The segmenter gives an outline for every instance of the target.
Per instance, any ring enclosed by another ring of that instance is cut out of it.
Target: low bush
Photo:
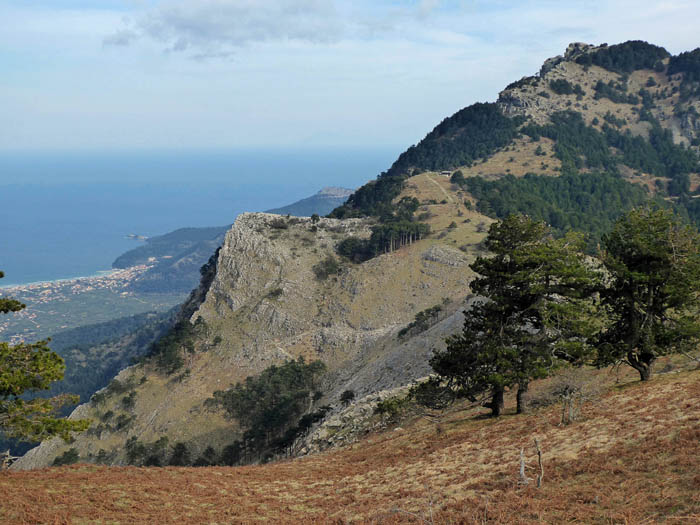
[[[77,463],[80,459],[78,452],[76,448],[72,448],[60,455],[61,456],[56,457],[52,463],[53,466],[71,465]]]
[[[407,396],[403,397],[399,396],[391,397],[379,402],[374,409],[374,413],[381,416],[385,422],[396,422],[402,418],[412,406],[411,399]]]
[[[318,280],[325,280],[331,275],[337,274],[341,271],[342,267],[338,260],[330,254],[323,260],[318,263],[312,267],[313,272]]]

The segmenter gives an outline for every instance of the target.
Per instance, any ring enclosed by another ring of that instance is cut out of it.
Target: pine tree
[[[551,237],[549,227],[526,216],[515,215],[491,226],[485,245],[494,255],[490,257],[479,257],[470,267],[481,276],[472,281],[471,288],[479,297],[465,315],[463,331],[448,339],[446,350],[435,354],[430,363],[438,377],[429,388],[435,388],[438,383],[457,397],[475,398],[487,391],[491,398],[489,405],[494,416],[500,415],[503,405],[503,396],[506,388],[518,385],[518,412],[522,411],[522,396],[531,380],[544,377],[561,361],[582,362],[589,349],[588,340],[595,331],[594,296],[600,285],[602,273],[582,255],[584,240],[580,234],[569,234],[559,240]]]
[[[669,210],[649,207],[634,209],[619,220],[609,234],[603,237],[602,260],[612,280],[603,297],[604,304],[610,309],[612,320],[610,327],[601,335],[597,363],[599,367],[623,361],[637,370],[643,382],[651,377],[654,364],[658,357],[694,345],[700,336],[700,323],[697,319],[697,311],[700,304],[700,236],[695,229],[683,222]]]

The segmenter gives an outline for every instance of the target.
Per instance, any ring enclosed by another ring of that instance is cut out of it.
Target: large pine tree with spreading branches
[[[494,416],[501,415],[505,388],[518,386],[518,413],[523,409],[522,396],[533,379],[545,377],[561,361],[582,362],[590,348],[588,342],[596,330],[595,299],[603,274],[591,260],[582,255],[585,244],[583,236],[574,232],[555,240],[546,224],[522,215],[513,215],[491,226],[485,245],[493,255],[479,258],[469,267],[480,275],[471,284],[472,291],[479,297],[467,311],[462,332],[447,339],[446,349],[435,353],[430,362],[437,375],[425,389],[473,399],[486,392],[490,397],[489,406]]]

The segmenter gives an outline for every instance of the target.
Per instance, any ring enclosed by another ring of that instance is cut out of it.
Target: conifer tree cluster
[[[584,241],[581,234],[571,233],[560,239],[552,237],[549,227],[524,215],[513,215],[491,226],[485,245],[494,256],[478,258],[470,267],[480,276],[472,282],[471,288],[480,298],[465,314],[463,331],[447,340],[447,350],[435,354],[429,363],[438,375],[432,387],[442,385],[458,396],[474,399],[487,390],[491,396],[490,407],[494,415],[499,415],[503,406],[503,395],[506,388],[518,384],[518,410],[522,410],[521,399],[531,380],[545,377],[560,359],[579,361],[587,349],[587,336],[595,324],[591,313],[594,292],[600,285],[603,273],[582,256]]]
[[[649,380],[657,357],[696,344],[700,336],[700,322],[696,319],[700,302],[700,235],[667,209],[645,207],[634,209],[620,219],[605,237],[599,259],[584,255],[585,244],[581,234],[571,232],[557,239],[546,224],[523,215],[512,215],[491,226],[485,243],[492,256],[478,257],[470,267],[479,274],[470,287],[479,297],[466,312],[463,331],[447,339],[446,349],[435,353],[430,363],[437,376],[415,389],[418,400],[436,406],[460,397],[476,400],[485,393],[491,398],[487,405],[497,417],[502,412],[504,391],[517,386],[517,411],[521,413],[523,394],[532,380],[545,377],[562,364],[605,366],[621,361],[635,368],[643,380]]]
[[[312,424],[323,417],[329,407],[316,407],[316,402],[320,400],[323,394],[318,390],[321,377],[326,369],[322,361],[305,362],[302,356],[296,360],[290,360],[281,365],[272,365],[256,376],[249,376],[242,382],[232,386],[228,389],[214,392],[213,397],[206,401],[205,405],[215,410],[223,410],[226,416],[237,421],[244,430],[242,438],[228,446],[223,450],[222,463],[230,465],[249,462],[253,460],[269,458],[292,447],[297,437],[310,428]]]

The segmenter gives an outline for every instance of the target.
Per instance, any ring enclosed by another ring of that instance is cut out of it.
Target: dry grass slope
[[[288,462],[237,468],[150,468],[79,466],[0,474],[0,522],[7,524],[44,523],[76,524],[193,523],[251,523],[267,521],[282,523],[646,523],[700,523],[700,372],[696,370],[660,375],[647,385],[633,381],[630,373],[618,385],[609,371],[588,372],[600,384],[606,384],[607,392],[584,407],[581,420],[568,427],[559,426],[559,406],[550,406],[522,416],[508,415],[496,421],[483,418],[479,409],[463,407],[444,416],[439,428],[423,417],[404,423],[403,428],[375,434],[352,446]],[[539,438],[544,452],[545,477],[543,488],[518,485],[519,450],[524,446],[530,464],[534,463],[533,438]],[[544,389],[547,383],[538,383],[533,390]]]

